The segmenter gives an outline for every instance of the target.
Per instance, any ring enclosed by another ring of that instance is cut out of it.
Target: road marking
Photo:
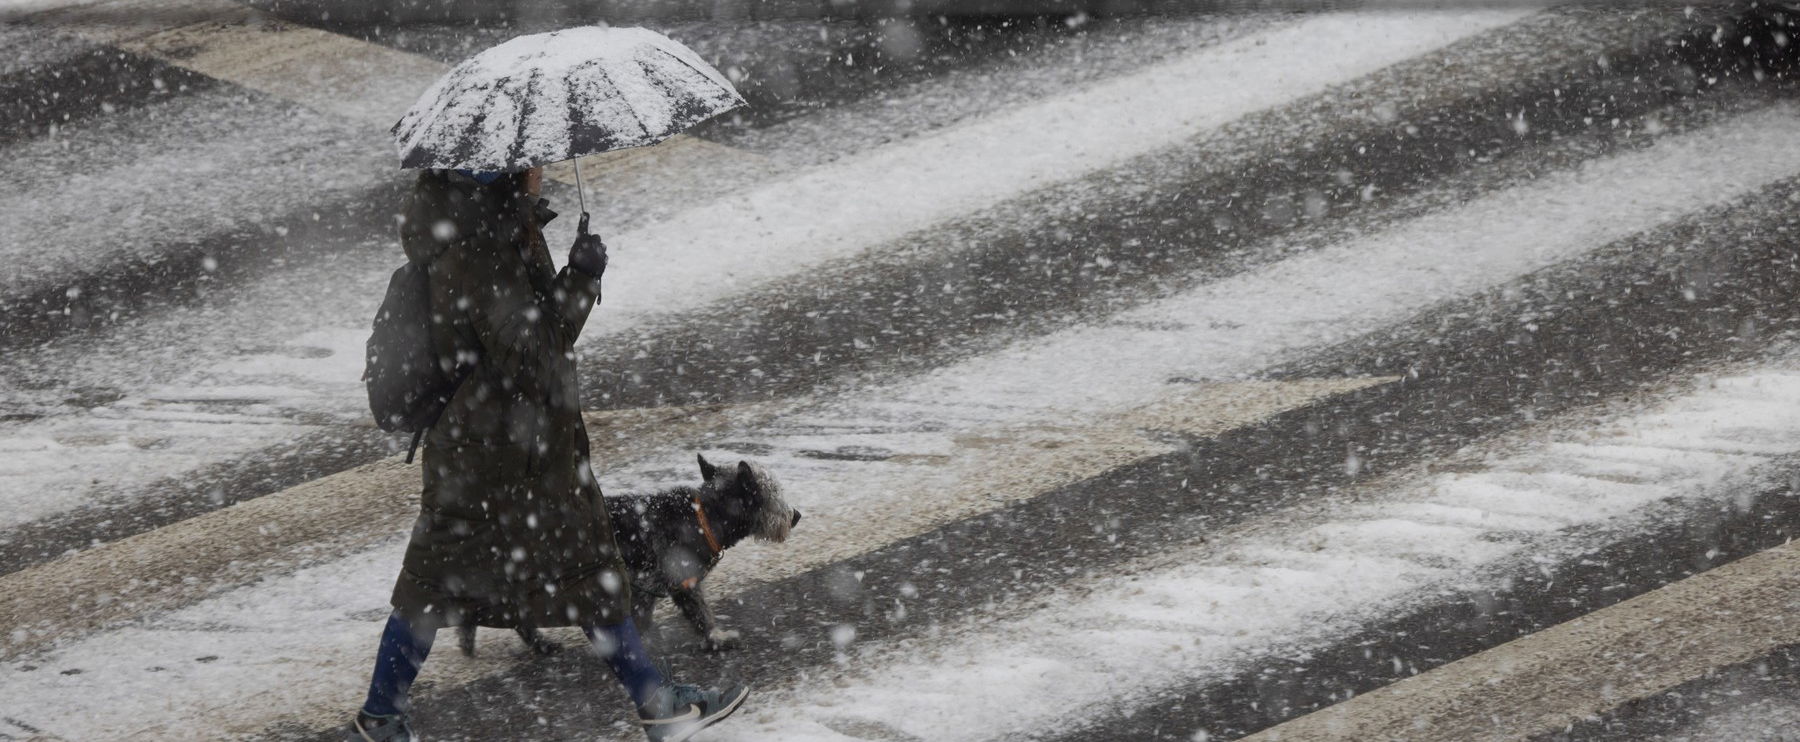
[[[1295,351],[1354,337],[1414,314],[1444,299],[1482,289],[1545,265],[1579,257],[1609,242],[1729,200],[1800,169],[1800,148],[1787,147],[1800,132],[1789,106],[1777,106],[1726,123],[1469,203],[1370,238],[1294,258],[1182,294],[1102,323],[1016,343],[1007,349],[785,418],[791,426],[818,428],[815,439],[842,442],[856,426],[899,421],[890,437],[914,456],[953,455],[985,432],[1004,439],[1023,429],[1105,417],[1115,411],[1141,409],[1168,395],[1172,376],[1236,378]],[[318,626],[283,626],[283,644],[246,655],[319,658],[312,669],[289,668],[308,682],[283,685],[295,704],[318,712],[343,701],[324,678],[331,673],[357,673],[360,638],[333,637],[367,628],[346,618],[348,606],[363,606],[391,580],[393,553],[376,560],[366,552],[339,559],[304,574],[334,574],[340,590],[367,590],[370,595],[286,596],[309,604]],[[835,507],[875,506],[894,491],[867,486],[882,470],[865,467],[819,468],[819,461],[789,456],[775,470],[810,474],[812,491],[799,505],[821,515]],[[50,593],[13,603],[9,616],[21,610],[59,612],[55,580]],[[757,578],[758,546],[737,550],[727,568]],[[261,636],[278,617],[242,618],[247,633]],[[260,587],[230,593],[235,601],[273,594]],[[153,589],[129,585],[129,575],[110,577],[138,591],[127,596],[136,602]],[[245,676],[231,693],[259,692],[256,678]],[[1596,215],[1578,205],[1599,200],[1617,207]],[[132,635],[166,636],[168,631],[150,626]],[[107,632],[90,641],[111,642],[126,634]],[[885,463],[896,471],[926,459]],[[477,671],[456,664],[441,671],[453,674]],[[28,630],[18,641],[42,646]],[[1533,250],[1519,251],[1518,240],[1529,240]],[[82,682],[110,682],[99,674]]]
[[[60,28],[86,38],[304,106],[310,109],[387,131],[433,82],[448,71],[450,66],[426,57],[275,18],[229,0],[183,0],[179,6],[146,6],[139,0],[121,0],[62,9],[46,16]],[[687,135],[679,135],[657,145],[581,158],[583,169],[590,178],[637,177],[647,168],[731,157],[754,163],[762,156]],[[546,173],[556,179],[573,184],[573,168],[566,163]],[[164,27],[155,22],[159,18],[186,20],[198,16],[209,20]],[[134,12],[143,13],[143,24],[126,24],[117,20]]]
[[[1302,656],[1343,642],[1418,606],[1503,587],[1514,571],[1586,558],[1598,547],[1628,540],[1669,518],[1670,507],[1695,514],[1729,506],[1738,492],[1786,480],[1784,462],[1800,451],[1800,374],[1792,357],[1722,375],[1670,383],[1631,409],[1539,423],[1456,454],[1457,471],[1433,474],[1429,460],[1349,490],[1261,516],[1207,537],[1205,544],[1170,546],[1150,557],[1024,597],[903,637],[846,649],[846,660],[764,688],[758,708],[740,716],[731,737],[742,742],[842,742],[868,731],[870,739],[1003,739],[1046,730],[1084,728],[1115,715],[1148,710],[1211,683],[1238,677],[1262,658]],[[1635,693],[1665,688],[1717,662],[1735,661],[1800,638],[1798,556],[1786,556],[1735,587],[1699,586],[1622,618],[1601,614],[1591,625],[1608,628],[1552,651],[1533,644],[1460,674],[1455,693],[1442,698],[1412,695],[1383,704],[1384,724],[1338,730],[1330,716],[1281,739],[1483,741],[1491,713],[1511,708],[1520,718],[1502,715],[1499,729],[1541,729],[1566,717],[1540,719],[1518,711],[1537,698],[1600,697],[1607,681]],[[1607,672],[1623,675],[1683,661],[1661,657],[1639,665],[1638,654],[1707,655],[1639,688]],[[1410,734],[1412,718],[1437,707],[1468,722],[1429,736]],[[797,624],[782,630],[816,638],[830,629]],[[1168,737],[1205,739],[1204,730],[1164,728]],[[1657,616],[1680,617],[1675,630],[1657,624]],[[1739,594],[1753,607],[1735,617]],[[1594,707],[1571,702],[1571,715]],[[914,607],[897,599],[887,611]]]
[[[1036,428],[986,430],[983,442],[943,459],[917,459],[897,464],[925,471],[908,489],[891,493],[931,514],[896,508],[855,513],[808,507],[807,516],[825,520],[777,549],[742,546],[708,584],[721,598],[739,593],[757,581],[779,579],[962,518],[990,511],[1174,447],[1156,438],[1158,431],[1212,436],[1330,396],[1391,382],[1393,378],[1226,383],[1185,389],[1147,406],[1094,421],[1093,430]],[[0,621],[33,620],[29,637],[12,637],[9,655],[44,647],[47,640],[92,634],[101,616],[112,622],[217,591],[206,574],[183,586],[185,573],[200,562],[230,557],[251,568],[360,539],[366,546],[394,540],[412,513],[413,472],[389,460],[237,506],[137,537],[14,575],[0,576]],[[324,724],[342,709],[343,678],[362,672],[365,620],[349,619],[337,608],[345,598],[358,604],[382,600],[385,594],[360,583],[371,572],[391,573],[393,556],[383,547],[264,583],[301,582],[300,595],[316,596],[315,582],[341,592],[307,599],[253,587],[152,619],[150,625],[119,627],[105,636],[141,635],[144,648],[160,644],[150,637],[174,630],[216,609],[286,625],[278,640],[250,635],[221,638],[216,650],[235,657],[207,669],[228,672],[242,659],[260,668],[280,656],[306,656],[304,667],[282,662],[278,689],[263,688],[270,677],[217,680],[223,688],[210,698],[220,706],[207,714],[222,735],[252,734],[276,718]],[[666,450],[676,438],[706,427],[741,427],[748,413],[730,408],[687,416],[689,431],[667,432],[668,418],[653,409],[629,425],[615,419],[610,440],[629,442],[628,450]],[[165,712],[191,719],[193,706],[171,695],[168,708],[140,709],[119,719],[92,717],[83,738],[155,736]],[[507,669],[511,661],[492,659],[428,664],[429,679],[445,688]],[[109,602],[85,576],[109,581],[120,597]],[[268,616],[264,605],[293,605],[294,615]],[[1007,472],[991,466],[996,456],[1014,457]],[[239,581],[238,563],[213,567]],[[263,547],[284,541],[286,554]],[[158,575],[160,584],[145,584],[144,575]],[[257,542],[266,528],[270,541]]]
[[[394,456],[111,543],[101,545],[24,570],[0,576],[0,660],[70,637],[84,635],[107,625],[192,602],[229,585],[243,584],[281,566],[272,560],[353,553],[405,529],[416,512],[419,486],[417,468]],[[595,458],[602,461],[628,458],[663,449],[701,430],[745,423],[769,409],[752,405],[736,407],[674,407],[599,413],[588,416]]]
[[[668,218],[608,239],[618,249],[613,263],[632,280],[607,283],[609,307],[627,318],[684,311],[787,276],[812,265],[850,258],[924,228],[1201,137],[1247,115],[1273,108],[1533,14],[1532,8],[1445,13],[1385,13],[1316,15],[1246,37],[1237,38],[1124,75],[926,135],[898,141],[672,215]],[[1298,62],[1294,49],[1309,50]],[[683,261],[665,259],[679,251]]]
[[[999,509],[1134,463],[1178,450],[1169,435],[1211,437],[1344,393],[1398,381],[1398,377],[1206,383],[1125,412],[1073,420],[1064,425],[1032,424],[991,428],[957,435],[955,448],[938,455],[905,455],[887,460],[898,468],[879,477],[886,491],[881,499],[811,504],[803,510],[809,527],[795,531],[786,543],[776,546],[753,544],[734,550],[733,559],[721,562],[707,584],[739,586],[778,580],[863,554],[945,525]]]
[[[190,603],[226,586],[249,582],[298,550],[321,555],[353,553],[403,530],[417,511],[418,471],[395,456],[0,577],[0,660],[135,617]],[[852,512],[835,513],[828,507],[808,511],[814,521],[829,524],[795,534],[799,547],[784,548],[776,560],[739,557],[721,581],[777,579],[1029,497],[1171,449],[1169,444],[1145,435],[1144,429],[1210,436],[1339,393],[1393,380],[1384,378],[1223,384],[1205,387],[1099,421],[1092,430],[1036,428],[991,431],[984,442],[922,465],[936,472],[919,480],[930,482],[908,497]],[[600,413],[589,417],[596,459],[611,465],[657,454],[701,433],[751,425],[776,414],[776,404],[733,407],[661,408]],[[993,467],[995,456],[1034,461],[1029,467]],[[874,527],[869,539],[848,540],[841,536]]]
[[[1472,295],[1557,263],[1578,260],[1611,244],[1738,199],[1800,173],[1800,107],[1779,104],[1634,150],[1558,172],[1372,233],[1238,274],[1115,315],[1107,322],[1084,325],[920,375],[891,396],[930,415],[951,407],[978,410],[1016,404],[1041,404],[1067,415],[1117,409],[1159,389],[1169,375],[1230,379],[1268,367],[1272,358],[1344,342],[1412,317],[1451,297]]]
[[[1173,61],[1034,101],[1027,116],[995,115],[860,152],[804,175],[735,193],[714,209],[694,208],[672,219],[695,229],[668,225],[607,235],[616,252],[607,290],[610,320],[596,335],[616,338],[615,330],[631,325],[631,311],[666,314],[727,297],[735,284],[795,275],[822,261],[853,256],[894,235],[933,225],[926,220],[955,215],[1054,181],[1088,175],[1094,167],[1116,166],[1121,158],[1206,136],[1237,137],[1221,127],[1243,113],[1294,103],[1295,99],[1502,23],[1521,13],[1318,18],[1266,38],[1244,38],[1180,55]],[[237,68],[218,60],[241,60],[255,53],[245,33],[204,27],[190,11],[158,27],[153,12],[143,27],[122,28],[95,21],[91,7],[88,22],[67,13],[53,18],[64,25],[226,74]],[[628,190],[637,203],[664,189],[633,190],[635,182],[678,178],[706,181],[717,152],[701,140],[676,140],[664,147],[620,155],[624,177],[589,171],[591,197]],[[128,492],[201,464],[227,461],[258,448],[241,442],[213,447],[185,463],[159,454],[137,457],[157,463],[137,468],[115,487]],[[326,186],[319,176],[348,169],[368,177],[370,161],[321,171],[275,166],[257,174],[255,191],[286,199],[286,188],[269,185],[277,177],[303,195]],[[71,486],[39,488],[61,494],[44,502],[75,503],[91,500],[94,469],[78,462],[56,471],[54,478]],[[358,59],[356,49],[332,53],[328,45],[362,43],[271,27],[269,35],[302,34],[306,39],[274,46]],[[1283,44],[1330,51],[1335,59],[1295,64],[1270,50]],[[225,203],[246,203],[230,185],[241,173],[215,172],[207,178]],[[355,140],[356,158],[383,157],[372,131],[367,143],[355,134],[327,134],[340,142]],[[40,231],[63,233],[55,220],[31,222],[40,210],[20,201],[19,214]],[[247,165],[258,160],[255,136],[245,135],[232,158]],[[108,192],[141,208],[153,194],[106,188]],[[127,162],[102,177],[111,186],[121,174],[142,171],[142,162]],[[1127,128],[1097,139],[1091,127],[1114,120]],[[353,76],[383,65],[366,60],[340,66]],[[294,140],[281,160],[306,161],[306,148]],[[336,396],[323,384],[318,399],[352,400],[357,392]],[[1127,106],[1111,119],[1088,106]],[[293,67],[303,55],[288,54],[270,68]],[[180,225],[159,218],[151,222],[174,236]],[[977,239],[948,247],[955,251],[982,249]],[[736,210],[743,203],[777,209],[765,213]],[[994,151],[986,135],[1007,139],[1006,148]],[[180,158],[151,168],[187,169]],[[1175,109],[1154,103],[1159,97],[1180,101]],[[1190,119],[1158,122],[1160,115],[1190,115]],[[351,409],[347,404],[327,405],[333,415]],[[1002,131],[1017,124],[1027,140]],[[259,71],[277,88],[281,76]],[[111,243],[101,239],[92,246],[104,252]],[[691,194],[716,192],[699,185]],[[830,223],[813,230],[821,215]]]
[[[1319,742],[1329,740],[1408,740],[1412,742],[1477,742],[1528,739],[1642,698],[1650,697],[1718,668],[1742,662],[1800,642],[1800,544],[1790,543],[1721,566],[1637,597],[1351,699],[1245,738],[1247,742]]]

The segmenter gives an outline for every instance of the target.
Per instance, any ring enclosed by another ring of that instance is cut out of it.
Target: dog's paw
[[[706,650],[715,652],[733,649],[738,646],[741,635],[738,631],[732,630],[714,629],[705,638],[704,645]]]
[[[561,652],[563,648],[561,644],[539,636],[527,643],[532,652],[540,656],[550,656],[555,655]]]

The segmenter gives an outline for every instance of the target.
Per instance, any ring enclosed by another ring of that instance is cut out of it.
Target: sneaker
[[[737,710],[748,694],[748,687],[740,685],[731,685],[717,689],[703,689],[696,686],[669,684],[659,688],[648,702],[639,709],[640,720],[651,742],[681,742],[727,717]]]
[[[418,738],[412,734],[407,718],[403,715],[378,716],[360,712],[344,735],[344,742],[418,742]]]

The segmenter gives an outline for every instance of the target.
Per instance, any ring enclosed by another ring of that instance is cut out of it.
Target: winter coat
[[[417,625],[437,626],[471,624],[491,627],[609,625],[626,619],[630,597],[620,556],[589,460],[589,443],[581,416],[573,345],[599,295],[599,279],[569,266],[556,273],[540,229],[553,214],[523,194],[499,195],[464,178],[427,170],[408,199],[401,234],[408,258],[429,264],[434,350],[468,374],[424,440],[421,507],[391,603]]]

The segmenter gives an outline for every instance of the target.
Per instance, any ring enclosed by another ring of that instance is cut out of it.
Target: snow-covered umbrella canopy
[[[601,152],[657,143],[701,121],[744,104],[744,99],[718,71],[681,43],[644,28],[582,27],[514,38],[462,62],[437,81],[393,127],[403,167],[515,171]]]

